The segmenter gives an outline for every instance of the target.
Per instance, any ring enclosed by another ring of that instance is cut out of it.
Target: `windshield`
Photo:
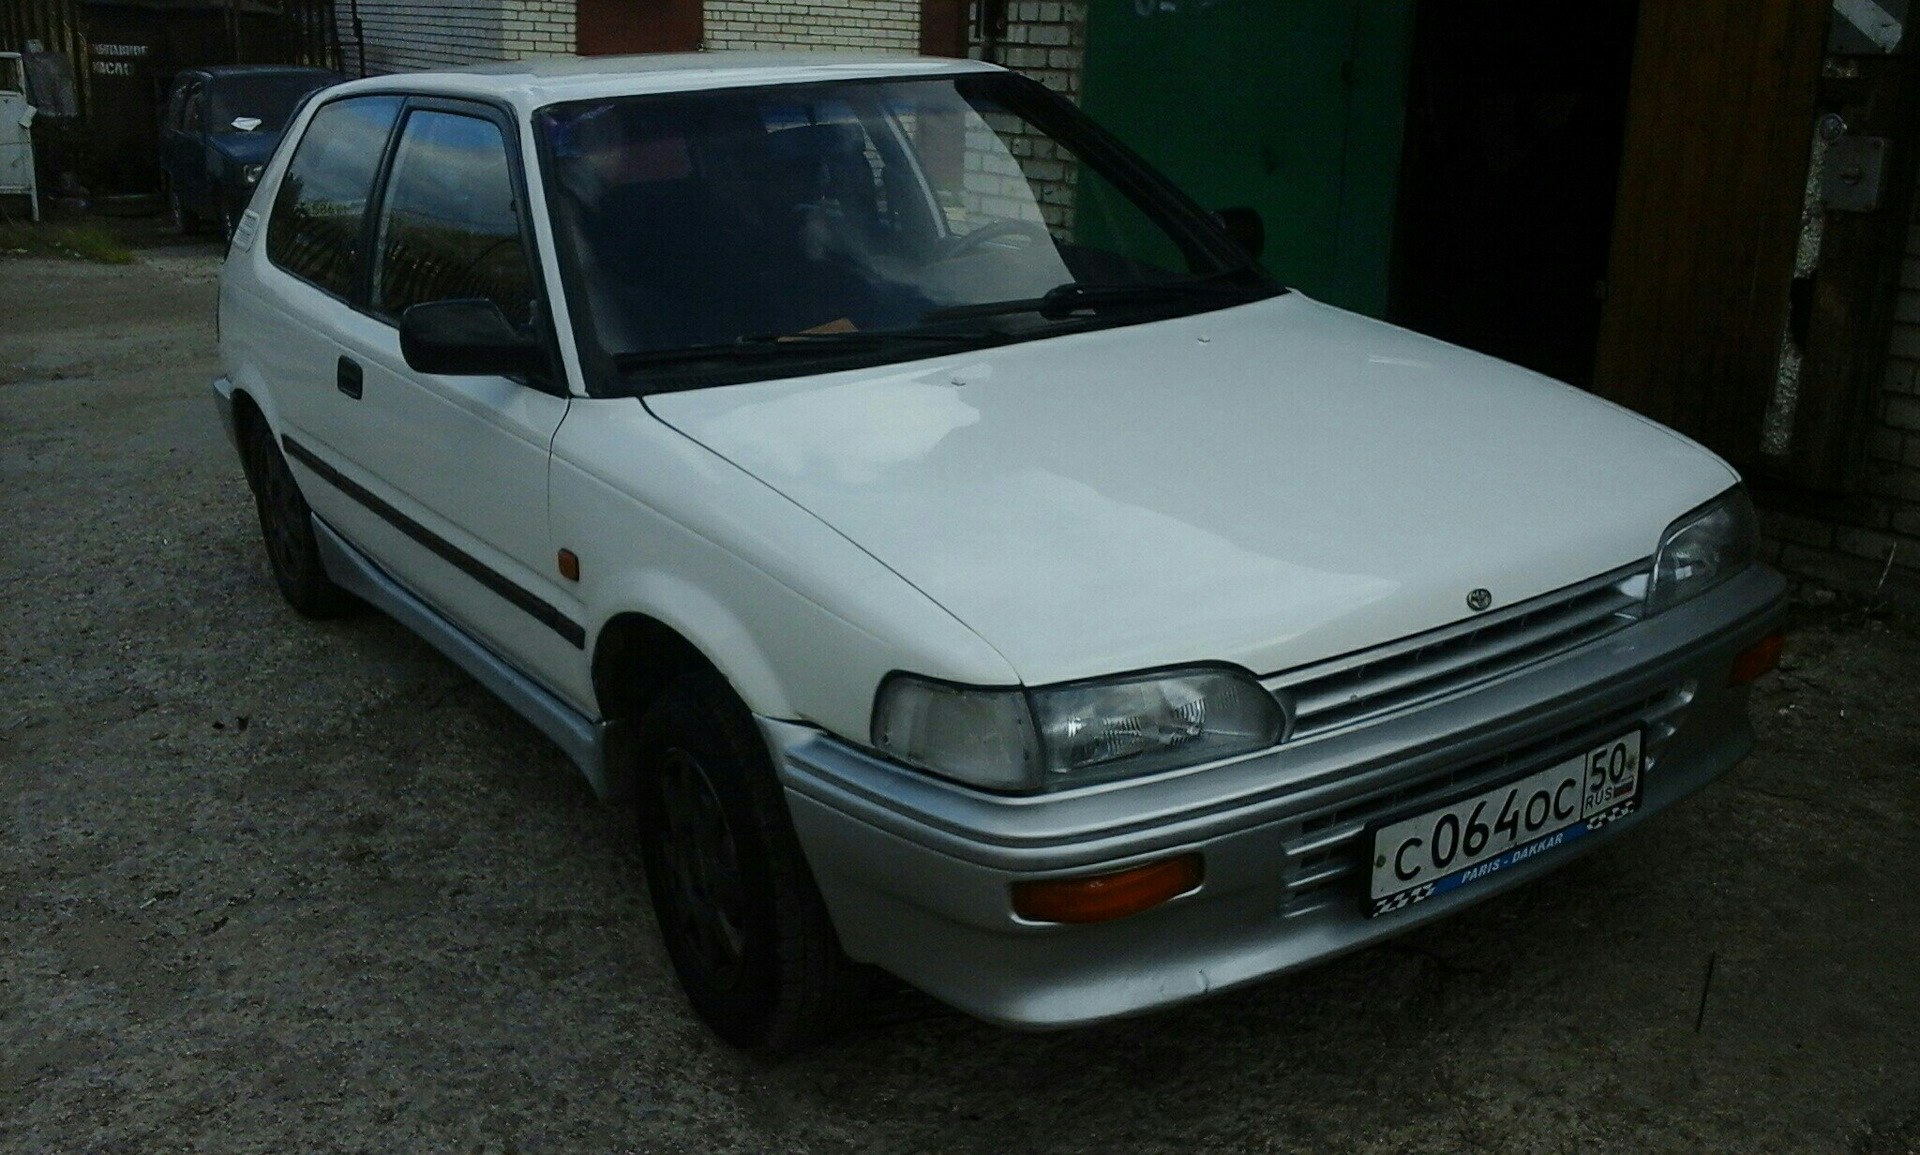
[[[886,80],[736,89],[570,103],[542,109],[537,121],[574,313],[597,392],[642,392],[772,377],[933,354],[941,345],[984,345],[1215,307],[1279,291],[1207,216],[1109,144],[1074,109],[1031,82],[998,73],[920,80]]]
[[[212,89],[209,130],[215,132],[232,131],[235,118],[245,117],[258,119],[261,123],[252,131],[269,132],[282,130],[289,116],[307,93],[340,80],[336,75],[321,70],[222,77],[216,80]]]

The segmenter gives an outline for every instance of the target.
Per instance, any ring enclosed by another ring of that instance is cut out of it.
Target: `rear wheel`
[[[845,957],[795,836],[766,748],[745,707],[713,675],[694,675],[673,684],[646,714],[640,726],[639,809],[648,884],[667,950],[692,1007],[717,1034],[735,1046],[780,1054],[797,1050],[830,1035],[859,997],[864,971]]]
[[[327,578],[312,526],[311,512],[265,422],[257,417],[246,423],[243,456],[248,481],[253,493],[270,570],[285,599],[301,615],[316,618],[333,618],[349,611],[358,604],[352,595]]]
[[[183,236],[197,235],[201,230],[201,221],[197,215],[184,207],[177,190],[169,189],[168,197],[170,210],[176,230]]]

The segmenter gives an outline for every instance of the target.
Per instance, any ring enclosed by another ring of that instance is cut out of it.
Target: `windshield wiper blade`
[[[1120,285],[1101,285],[1075,281],[1058,285],[1040,297],[937,308],[924,313],[921,318],[924,323],[1031,312],[1050,320],[1061,320],[1081,310],[1096,310],[1104,306],[1156,303],[1201,297],[1228,300],[1245,300],[1270,294],[1270,288],[1221,284],[1221,279],[1239,271],[1232,271],[1205,279]]]
[[[970,331],[889,331],[882,330],[820,333],[746,334],[732,342],[667,349],[638,351],[619,354],[614,359],[620,370],[714,361],[750,361],[812,356],[839,351],[883,350],[889,347],[908,344],[949,344],[1001,340],[998,334]]]
[[[883,346],[887,344],[980,340],[993,338],[995,334],[976,331],[870,330],[754,334],[738,337],[736,343],[753,346],[776,345],[827,346]]]

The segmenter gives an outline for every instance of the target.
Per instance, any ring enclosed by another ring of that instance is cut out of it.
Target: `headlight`
[[[1758,543],[1757,521],[1750,500],[1743,489],[1737,487],[1705,506],[1693,511],[1674,522],[1663,534],[1656,554],[1647,601],[1647,613],[1657,613],[1696,596],[1740,571],[1754,560]]]
[[[1032,690],[960,688],[904,674],[891,676],[877,695],[872,727],[872,742],[878,750],[909,765],[987,789],[1013,791],[1054,790],[1214,761],[1271,747],[1285,736],[1288,715],[1274,695],[1243,674],[1229,670],[1201,669],[1139,675]]]
[[[263,172],[264,166],[260,164],[251,164],[245,166],[242,171],[242,178],[245,184],[251,186],[257,184]]]

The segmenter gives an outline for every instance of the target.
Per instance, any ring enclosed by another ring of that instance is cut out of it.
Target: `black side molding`
[[[585,649],[585,627],[563,615],[560,610],[500,575],[347,477],[292,438],[282,434],[281,441],[287,455],[301,462],[324,480],[493,592],[551,629],[576,648]]]

